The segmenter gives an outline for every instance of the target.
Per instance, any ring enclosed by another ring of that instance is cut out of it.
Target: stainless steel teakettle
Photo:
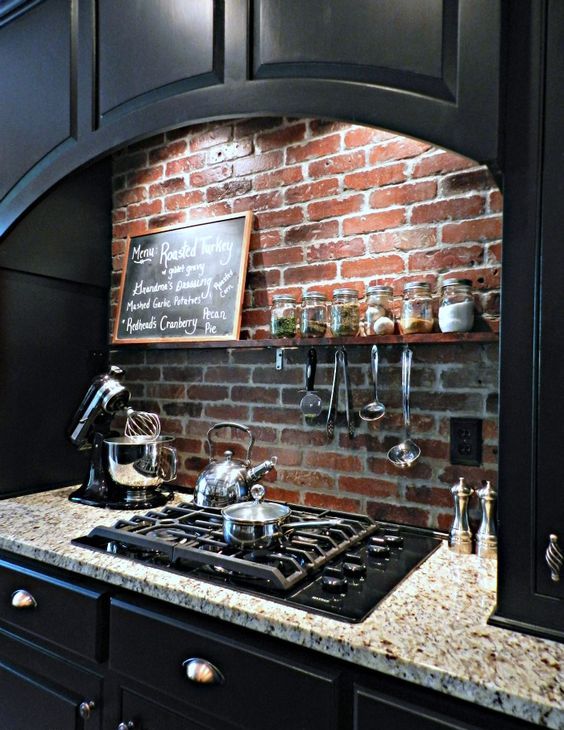
[[[206,507],[224,507],[233,503],[248,500],[250,487],[274,467],[278,458],[274,456],[251,468],[251,452],[254,442],[254,438],[250,430],[245,426],[231,422],[222,422],[214,425],[207,431],[207,436],[210,458],[210,463],[197,478],[194,496],[194,503],[199,506]],[[249,437],[249,443],[245,460],[235,459],[231,450],[224,451],[224,459],[219,460],[214,456],[211,435],[213,431],[227,427],[236,428],[247,433]]]

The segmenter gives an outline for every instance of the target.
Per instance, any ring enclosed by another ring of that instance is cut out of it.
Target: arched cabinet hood
[[[498,120],[500,33],[500,0],[356,0],[284,0],[129,0],[123,4],[108,0],[11,1],[0,14],[0,67],[11,71],[0,75],[0,127],[3,151],[0,184],[0,235],[41,195],[71,171],[127,143],[166,129],[208,119],[257,115],[306,115],[345,120],[386,128],[429,141],[486,163],[498,157]]]

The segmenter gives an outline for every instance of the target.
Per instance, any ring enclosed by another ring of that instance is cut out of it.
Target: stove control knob
[[[345,562],[343,565],[343,569],[344,573],[352,578],[358,579],[366,574],[366,567],[362,563],[350,562]]]
[[[392,547],[399,547],[403,546],[404,542],[403,536],[396,535],[385,535],[384,538],[386,544]]]
[[[390,557],[390,548],[386,545],[372,544],[368,544],[367,550],[370,556],[383,559]]]
[[[372,545],[381,546],[385,546],[388,544],[387,543],[384,537],[378,536],[374,536],[369,538],[369,544]]]
[[[324,574],[321,579],[321,584],[323,589],[328,592],[337,594],[346,592],[348,587],[348,582],[345,576],[339,575]]]

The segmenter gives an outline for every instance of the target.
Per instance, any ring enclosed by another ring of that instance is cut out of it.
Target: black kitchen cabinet
[[[562,196],[564,192],[564,141],[562,137],[564,100],[564,7],[560,1],[510,5],[507,17],[508,65],[506,112],[508,121],[503,152],[505,159],[504,233],[500,375],[499,521],[498,605],[492,623],[564,641],[564,582],[553,580],[545,556],[551,533],[558,536],[560,549],[564,551],[564,503],[560,476],[562,465],[561,422],[564,405],[562,373],[563,343],[560,318],[564,276],[564,248],[562,244]],[[518,355],[519,367],[514,366]]]
[[[407,688],[391,680],[385,689],[370,689],[366,686],[356,684],[354,688],[353,713],[353,730],[373,730],[377,727],[387,727],[396,730],[470,730],[484,730],[489,727],[498,730],[525,730],[533,727],[530,723],[502,716],[496,713],[450,698],[437,697],[433,691],[422,692],[420,688]]]
[[[55,604],[50,612],[50,624],[34,631],[13,621],[0,623],[0,730],[223,730],[311,730],[371,730],[375,727],[472,730],[494,727],[498,730],[525,730],[533,725],[424,687],[355,666],[245,628],[94,581],[1,552],[3,571],[11,571],[17,579],[29,573],[52,590],[61,587],[66,604],[66,627],[81,621],[77,636],[103,635],[103,662],[72,649],[73,639],[55,644],[52,639],[53,625],[61,620]],[[87,587],[92,594],[107,597],[96,613],[86,611],[76,596]],[[12,585],[4,581],[0,588],[0,605],[10,604]],[[197,659],[204,672],[188,674],[185,660]],[[220,682],[196,681],[210,677],[219,672]],[[48,602],[53,595],[48,591],[40,600]]]
[[[128,143],[163,130],[207,119],[255,115],[311,115],[377,125],[443,145],[485,162],[496,159],[498,137],[501,0],[399,0],[330,0],[285,0],[131,0],[119,3],[108,0],[37,0],[33,2],[9,3],[0,13],[0,136],[4,151],[0,191],[0,235],[53,184],[83,164]]]
[[[305,660],[297,654],[283,654],[279,643],[265,639],[259,643],[247,632],[227,626],[219,628],[218,622],[199,616],[171,610],[163,605],[114,598],[111,605],[109,665],[111,671],[144,685],[161,694],[181,702],[193,711],[214,718],[217,726],[231,725],[248,730],[264,730],[266,717],[268,727],[274,730],[307,730],[314,721],[327,730],[339,730],[339,686],[341,675],[339,667],[331,667],[312,656]],[[197,663],[203,668],[204,679],[213,679],[209,683],[200,681],[200,674],[188,672],[189,663]],[[307,696],[307,709],[300,703],[288,702],[289,697]]]

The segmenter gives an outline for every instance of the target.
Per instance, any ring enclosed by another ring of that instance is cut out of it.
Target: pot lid
[[[287,505],[276,503],[262,501],[265,491],[263,486],[257,484],[252,487],[251,491],[254,501],[241,502],[230,505],[222,510],[222,515],[231,521],[239,524],[264,525],[278,522],[286,518],[290,513],[290,509]]]

